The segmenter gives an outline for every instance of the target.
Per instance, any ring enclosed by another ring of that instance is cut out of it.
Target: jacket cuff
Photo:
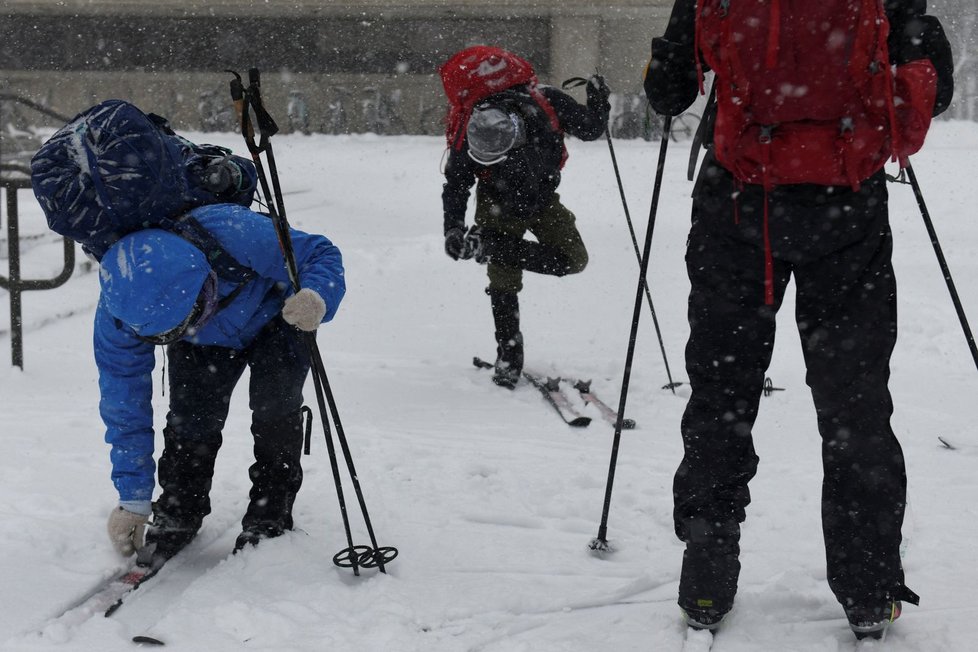
[[[148,515],[151,513],[152,509],[151,501],[147,500],[119,500],[119,506],[125,510],[137,514],[144,515]]]

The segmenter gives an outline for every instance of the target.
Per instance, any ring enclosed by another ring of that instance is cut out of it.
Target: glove
[[[207,165],[202,172],[201,182],[204,188],[217,195],[228,194],[236,192],[242,187],[242,170],[229,158],[225,157]]]
[[[478,226],[473,225],[465,236],[463,257],[467,259],[472,258],[479,264],[485,264],[489,262],[489,255],[487,249],[488,241],[491,235]]]
[[[610,90],[601,74],[595,74],[590,77],[586,89],[588,106],[592,108],[602,108],[606,106],[610,108],[609,98],[610,96]]]
[[[445,253],[454,260],[465,259],[471,257],[468,253],[465,243],[465,228],[453,227],[446,232],[445,237]]]
[[[110,512],[107,527],[108,535],[113,546],[119,554],[127,557],[143,546],[145,529],[149,514],[138,514],[127,510],[120,506]]]
[[[282,312],[283,319],[288,323],[304,331],[315,331],[318,327],[326,313],[326,304],[319,294],[308,288],[302,288],[295,294],[286,299]]]

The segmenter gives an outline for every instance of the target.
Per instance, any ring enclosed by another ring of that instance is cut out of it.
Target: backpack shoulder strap
[[[176,219],[165,223],[162,226],[188,241],[202,251],[211,267],[219,277],[223,280],[243,285],[258,275],[250,268],[238,262],[207,229],[202,226],[197,219],[188,214],[184,214]]]

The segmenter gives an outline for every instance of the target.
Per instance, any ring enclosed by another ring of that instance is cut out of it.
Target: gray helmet
[[[510,150],[525,143],[526,138],[524,121],[521,116],[490,105],[481,105],[474,108],[467,127],[468,154],[475,161],[483,165],[493,165],[506,159]]]

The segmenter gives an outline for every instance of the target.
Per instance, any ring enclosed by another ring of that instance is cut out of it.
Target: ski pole
[[[607,525],[624,415],[639,322],[641,313],[643,288],[649,262],[653,232],[660,194],[669,138],[664,136],[661,140],[644,247],[640,260],[640,267],[626,357],[617,418],[616,422],[602,515],[597,537],[590,542],[589,547],[592,551],[602,552],[611,551],[607,538]],[[668,134],[671,128],[672,117],[667,115],[663,119],[663,133]]]
[[[642,258],[629,210],[609,129],[606,126],[605,133],[621,199],[631,239],[638,262],[642,265]],[[670,389],[675,395],[675,388],[683,383],[673,381],[664,345],[661,331],[646,278],[643,276],[642,280],[645,296],[653,322],[667,375],[668,383],[665,388]]]
[[[908,162],[905,168],[927,231],[934,249],[960,323],[976,366],[978,368],[978,349],[953,281],[949,267],[943,254],[939,240],[926,205],[918,182],[912,167]]]
[[[608,145],[619,192],[635,254],[639,264],[641,267],[641,254],[627,203],[619,168],[609,128],[606,124],[605,134]],[[647,281],[643,277],[643,284],[645,295],[656,333],[669,383],[663,387],[669,389],[675,394],[675,388],[682,384],[673,381],[664,345],[661,331]],[[566,89],[575,88],[588,83],[588,80],[582,77],[573,77],[563,82],[562,87]]]
[[[310,354],[312,375],[348,546],[332,557],[334,564],[341,567],[352,567],[355,575],[359,575],[359,568],[377,567],[386,574],[385,563],[393,560],[399,554],[396,548],[388,546],[380,547],[377,542],[339,414],[314,333],[306,333],[304,338]],[[249,72],[249,86],[244,89],[240,75],[231,71],[235,78],[231,83],[231,96],[242,122],[242,133],[257,169],[263,192],[268,200],[267,206],[275,228],[291,282],[295,291],[300,289],[297,265],[285,211],[284,202],[270,139],[279,129],[263,105],[260,92],[260,72],[252,68]],[[334,444],[329,426],[327,413],[331,414],[333,423],[344,457],[372,546],[354,546]],[[263,151],[268,159],[275,201],[270,199],[269,185],[260,156]],[[250,110],[254,110],[261,140],[256,144]]]

